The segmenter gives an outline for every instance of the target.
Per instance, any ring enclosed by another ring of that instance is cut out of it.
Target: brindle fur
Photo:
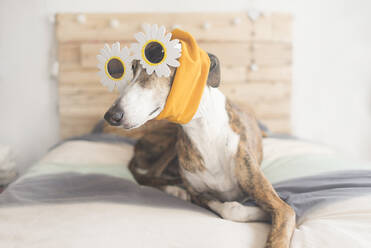
[[[135,129],[132,131],[125,131],[122,129],[112,129],[108,127],[104,127],[104,132],[114,132],[119,135],[128,136],[133,133],[133,138],[139,138],[134,147],[134,155],[129,164],[129,168],[134,177],[139,184],[160,188],[165,185],[180,185],[182,181],[178,171],[178,160],[175,148],[175,146],[177,139],[178,125],[165,121],[150,121],[139,132]]]
[[[187,171],[193,173],[205,170],[204,162],[202,157],[200,153],[197,148],[193,145],[191,141],[187,135],[182,129],[179,125],[178,135],[178,139],[176,144],[176,148],[178,156],[179,164]]]
[[[255,116],[251,110],[245,115],[235,107],[228,101],[226,103],[226,110],[228,114],[232,130],[240,136],[237,152],[235,156],[235,175],[242,190],[255,201],[261,208],[272,216],[272,228],[267,240],[266,247],[284,248],[289,247],[291,238],[295,225],[295,214],[291,207],[281,200],[269,182],[265,177],[260,169],[260,165],[262,158],[262,136]],[[178,132],[177,151],[179,162],[179,166],[190,172],[195,172],[204,169],[203,161],[198,150],[194,146],[185,132],[181,130]],[[198,204],[208,207],[208,202],[214,199],[208,192],[197,193],[187,181],[186,177],[183,176],[183,181],[193,200]]]
[[[213,198],[208,192],[197,193],[181,172],[185,170],[190,173],[197,173],[205,170],[205,165],[201,155],[181,126],[170,123],[162,122],[164,125],[145,131],[141,135],[136,133],[137,137],[141,137],[135,147],[135,152],[130,164],[130,169],[139,183],[160,188],[165,185],[183,185],[191,195],[193,202],[206,207]],[[258,205],[272,216],[272,228],[265,247],[284,248],[289,247],[290,241],[295,225],[295,213],[285,202],[281,200],[260,169],[260,165],[262,158],[262,133],[259,128],[253,112],[248,111],[246,116],[227,100],[225,108],[228,114],[231,128],[240,138],[236,154],[234,155],[235,163],[235,175],[242,191],[255,200]],[[211,68],[207,84],[212,87],[218,87],[220,79],[220,68],[216,57],[210,56]],[[146,88],[157,87],[150,82],[169,84],[169,81],[152,79],[144,74],[140,74],[139,83]],[[172,77],[176,71],[172,70]],[[180,165],[184,170],[179,170]],[[135,68],[139,64],[134,64]]]
[[[236,175],[242,189],[253,198],[260,207],[265,211],[271,214],[272,218],[272,228],[267,240],[266,247],[289,247],[292,235],[295,225],[295,214],[292,208],[280,199],[270,183],[265,177],[260,168],[260,164],[262,159],[262,141],[257,122],[251,110],[247,116],[246,114],[247,121],[244,122],[238,117],[243,116],[229,101],[226,104],[226,109],[229,116],[231,128],[240,135],[240,141],[236,157]]]

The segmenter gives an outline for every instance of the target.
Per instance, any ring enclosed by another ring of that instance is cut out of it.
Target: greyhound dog
[[[179,124],[179,129],[176,147],[179,161],[180,173],[187,191],[193,201],[200,205],[210,209],[225,219],[241,222],[261,221],[271,219],[272,227],[267,240],[266,247],[283,248],[289,247],[291,239],[295,226],[295,211],[281,199],[263,174],[260,168],[262,157],[262,135],[255,117],[251,110],[246,114],[238,110],[221,92],[218,88],[220,81],[220,65],[216,56],[209,54],[210,66],[207,82],[197,111],[191,121],[186,124]],[[136,128],[159,115],[164,108],[177,68],[171,67],[170,77],[158,77],[155,73],[148,75],[137,59],[132,62],[133,78],[128,84],[119,97],[105,114],[104,118],[110,125],[131,129]],[[247,197],[253,199],[259,207],[247,206],[238,203]]]

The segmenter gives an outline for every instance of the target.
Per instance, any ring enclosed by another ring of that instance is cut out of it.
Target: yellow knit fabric
[[[193,36],[187,32],[178,29],[172,30],[172,39],[177,39],[180,41],[182,48],[182,54],[179,59],[180,65],[177,69],[174,78],[173,83],[164,108],[162,112],[155,118],[158,120],[163,119],[180,124],[188,123],[192,119],[196,112],[200,103],[203,92],[207,81],[210,64],[210,60],[207,53],[198,46]]]

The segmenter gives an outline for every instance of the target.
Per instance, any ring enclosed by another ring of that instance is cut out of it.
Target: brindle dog
[[[176,148],[168,150],[164,156],[153,165],[156,169],[152,174],[155,178],[168,168],[165,166],[175,159],[179,166],[174,174],[176,179],[177,172],[181,177],[184,185],[193,202],[210,209],[226,219],[243,222],[267,220],[267,212],[271,219],[272,227],[265,247],[284,248],[289,247],[291,238],[295,227],[295,214],[292,208],[280,199],[270,183],[263,174],[260,168],[262,157],[262,135],[253,112],[241,113],[217,88],[220,82],[220,68],[218,59],[213,55],[209,54],[211,63],[208,80],[198,111],[191,121],[184,125],[172,125],[177,133],[176,138],[170,140],[167,146]],[[165,106],[167,95],[169,94],[176,69],[171,67],[171,76],[167,78],[158,78],[155,74],[147,75],[137,60],[133,62],[134,78],[121,95],[107,112],[104,117],[111,125],[124,127],[125,130],[138,127],[157,116]],[[247,197],[253,198],[260,208],[243,205],[239,203]],[[137,158],[131,162],[131,170],[137,165],[142,163]],[[166,184],[166,179],[158,182],[151,182],[146,184]],[[172,185],[180,182],[169,180]],[[144,179],[137,174],[137,179]],[[136,148],[136,152],[144,150]],[[161,173],[155,173],[159,169]],[[145,179],[139,183],[145,183]]]

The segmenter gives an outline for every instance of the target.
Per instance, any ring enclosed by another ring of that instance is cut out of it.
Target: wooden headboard
[[[134,41],[133,34],[140,31],[142,23],[155,23],[166,26],[169,31],[175,27],[179,27],[192,33],[202,47],[208,52],[215,54],[220,60],[222,67],[222,79],[221,90],[243,109],[247,103],[251,105],[260,119],[273,131],[290,133],[290,100],[291,90],[292,40],[291,29],[292,17],[288,14],[273,13],[268,15],[261,15],[254,20],[249,17],[248,13],[170,13],[106,14],[76,14],[64,13],[57,15],[56,30],[58,46],[59,76],[59,105],[61,137],[64,138],[89,132],[116,98],[117,93],[112,93],[100,84],[96,66],[96,57],[105,42],[111,44],[116,41],[128,46]]]

